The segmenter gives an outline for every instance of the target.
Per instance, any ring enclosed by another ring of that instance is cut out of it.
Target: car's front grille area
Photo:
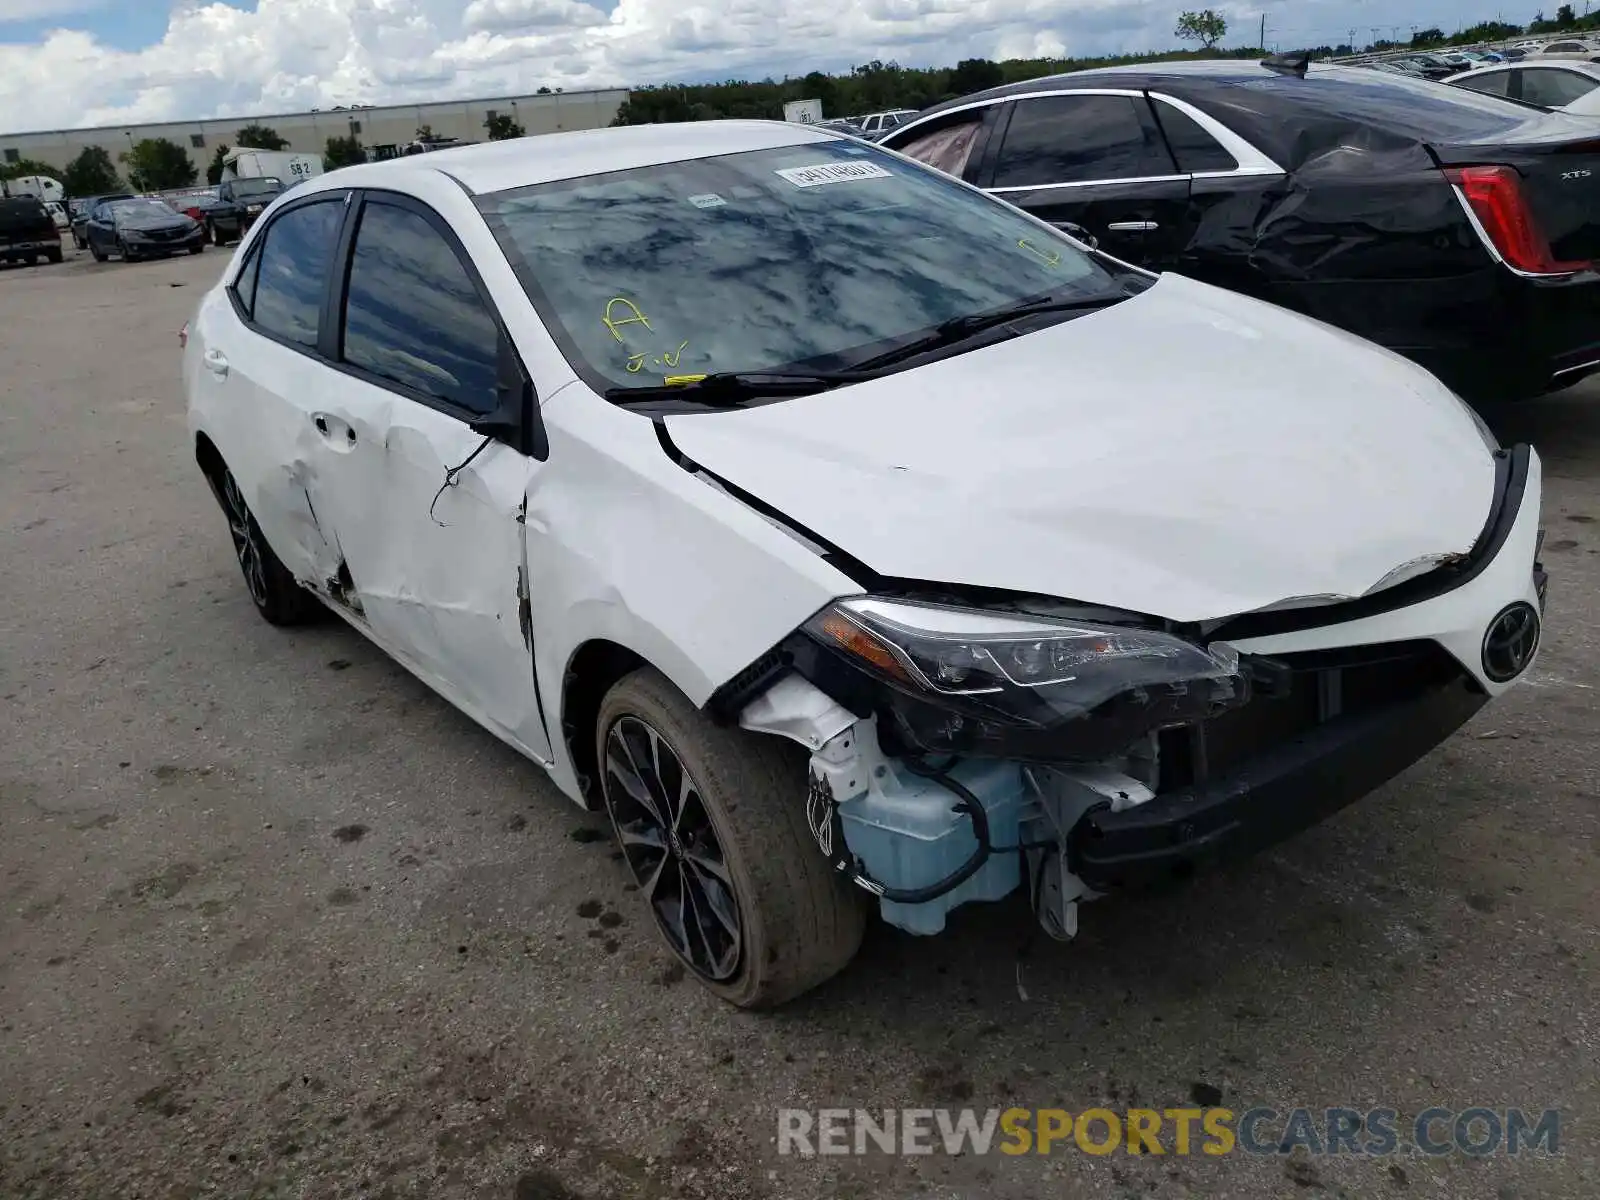
[[[1359,715],[1416,698],[1434,688],[1466,680],[1466,673],[1443,648],[1433,641],[1406,642],[1273,656],[1272,661],[1288,668],[1286,694],[1256,694],[1246,705],[1191,727],[1160,734],[1161,791],[1188,786],[1243,768],[1253,757],[1312,731],[1325,722],[1343,715]]]
[[[144,236],[154,241],[170,241],[177,240],[184,236],[184,229],[172,228],[174,229],[158,229],[146,231]]]

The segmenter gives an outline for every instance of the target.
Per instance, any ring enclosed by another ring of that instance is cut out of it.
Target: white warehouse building
[[[495,114],[510,117],[530,135],[608,126],[630,94],[624,89],[607,89],[388,106],[365,106],[282,114],[10,134],[0,133],[0,159],[9,164],[29,158],[62,169],[88,146],[102,146],[116,162],[134,143],[147,138],[165,138],[187,148],[201,182],[218,145],[235,146],[239,129],[250,124],[268,125],[287,141],[290,151],[323,154],[328,138],[355,136],[374,159],[392,156],[398,148],[416,139],[419,128],[429,128],[436,137],[476,141],[487,140],[486,120]]]

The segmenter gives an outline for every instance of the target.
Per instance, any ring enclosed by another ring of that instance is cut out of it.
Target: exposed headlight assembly
[[[927,752],[979,752],[1048,760],[1093,760],[1112,756],[1149,731],[1206,718],[1249,699],[1249,687],[1236,650],[1222,642],[1203,647],[1160,630],[861,596],[837,602],[811,618],[802,631],[841,660],[897,692],[890,707],[903,749]]]

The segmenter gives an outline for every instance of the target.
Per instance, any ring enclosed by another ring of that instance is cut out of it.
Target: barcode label
[[[867,179],[891,177],[891,172],[874,163],[846,162],[834,162],[811,166],[781,169],[775,173],[797,187],[805,188]]]

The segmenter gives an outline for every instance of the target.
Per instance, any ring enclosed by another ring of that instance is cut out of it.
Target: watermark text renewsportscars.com
[[[1072,1111],[1052,1108],[778,1109],[777,1146],[779,1155],[984,1155],[994,1153],[1016,1156],[1076,1152],[1098,1155],[1285,1155],[1299,1150],[1315,1156],[1468,1155],[1560,1154],[1561,1115],[1556,1109],[1530,1110],[1473,1106],[1459,1109],[1432,1106],[1407,1119],[1394,1109],[1341,1107],[1276,1109],[1261,1106],[1239,1112],[1219,1107]]]

